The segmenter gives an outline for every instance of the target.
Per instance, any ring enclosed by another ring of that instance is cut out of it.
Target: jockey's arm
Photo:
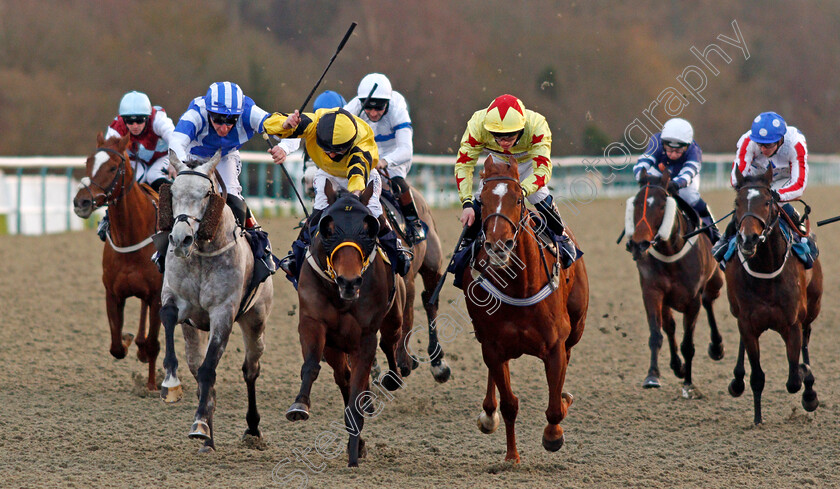
[[[172,135],[175,131],[175,127],[173,122],[162,108],[157,108],[153,122],[152,130],[159,136],[169,145]]]
[[[399,126],[395,132],[395,146],[387,153],[381,153],[379,167],[382,168],[383,160],[388,165],[400,165],[411,161],[413,154],[413,130],[409,122],[408,124]]]
[[[534,141],[529,150],[528,155],[532,163],[533,173],[522,180],[521,185],[526,197],[536,192],[541,188],[548,185],[552,174],[551,153],[551,134],[547,124],[544,119],[538,126],[534,127],[532,141]]]

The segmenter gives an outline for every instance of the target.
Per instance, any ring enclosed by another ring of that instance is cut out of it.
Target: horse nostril
[[[509,251],[512,251],[515,243],[513,239],[507,239],[504,244],[505,248]]]
[[[193,237],[191,236],[186,236],[183,241],[183,245],[186,246],[191,246],[193,242]]]
[[[358,277],[351,282],[351,287],[355,289],[360,288],[362,283],[362,278],[360,277]]]

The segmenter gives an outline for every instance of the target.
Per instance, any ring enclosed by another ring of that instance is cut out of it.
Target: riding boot
[[[702,199],[698,199],[698,200],[693,207],[700,218],[703,226],[708,226],[707,230],[705,231],[711,240],[712,245],[716,244],[721,238],[720,232],[715,223],[707,203]]]
[[[556,240],[561,257],[561,265],[563,269],[569,268],[579,257],[583,253],[579,253],[574,243],[565,232],[565,226],[557,208],[550,196],[535,205],[536,209],[540,212],[548,227],[556,236]]]
[[[378,238],[379,243],[385,252],[391,262],[393,271],[403,277],[407,275],[411,267],[412,253],[408,250],[403,248],[396,234],[390,226],[384,215],[380,215],[378,219],[380,226],[380,230]]]
[[[410,189],[401,194],[399,197],[400,206],[406,221],[407,238],[410,245],[416,244],[426,239],[426,234],[422,222],[419,217]]]
[[[254,253],[254,274],[253,283],[262,283],[267,277],[276,273],[277,265],[273,256],[267,233],[263,230],[251,212],[244,199],[229,193],[226,200],[227,205],[231,208],[239,226],[243,228],[250,236],[253,243],[257,243],[257,247],[252,245],[252,249]]]
[[[156,250],[151,257],[151,259],[157,267],[160,273],[165,272],[165,261],[168,248],[170,231],[160,231],[152,236],[152,240]]]
[[[729,247],[729,243],[736,232],[735,220],[732,218],[726,228],[724,234],[713,246],[711,251],[716,261],[717,261],[723,264],[726,253]]]
[[[107,235],[109,231],[109,217],[106,209],[104,217],[100,220],[98,224],[97,233],[101,241],[105,242],[107,238]]]
[[[300,267],[297,265],[302,262],[306,250],[311,243],[312,227],[317,226],[322,213],[322,209],[315,209],[306,220],[301,223],[301,229],[298,236],[292,245],[292,250],[283,258],[279,261],[279,266],[287,275],[295,283],[299,277]]]

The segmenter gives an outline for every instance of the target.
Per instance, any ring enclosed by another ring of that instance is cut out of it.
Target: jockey
[[[170,138],[174,130],[174,124],[161,106],[152,106],[148,96],[144,92],[132,91],[125,94],[120,101],[118,115],[106,129],[105,138],[131,136],[128,151],[136,182],[149,184],[156,192],[163,183],[170,182],[167,175],[169,164],[168,150]],[[107,212],[99,224],[97,233],[104,243],[109,224]]]
[[[462,138],[455,168],[455,177],[463,210],[459,221],[465,226],[471,226],[465,235],[463,248],[475,239],[481,229],[480,202],[474,199],[472,180],[475,166],[480,155],[485,154],[500,155],[504,157],[513,156],[518,161],[521,186],[525,197],[540,212],[548,227],[556,235],[563,268],[567,268],[580,256],[574,244],[565,232],[565,226],[547,186],[552,170],[550,158],[551,144],[551,133],[545,118],[537,112],[526,109],[521,101],[512,95],[506,94],[496,98],[488,107],[474,113]]]
[[[347,103],[344,97],[335,91],[326,90],[316,97],[313,103],[314,110],[326,108],[337,108],[344,107]],[[305,192],[309,197],[314,199],[315,195],[314,184],[314,178],[317,167],[315,164],[306,164],[312,161],[304,147],[303,152],[304,171],[303,174],[303,185]]]
[[[702,220],[703,225],[709,226],[709,232],[712,245],[721,237],[707,204],[701,197],[699,192],[702,151],[693,138],[693,128],[689,122],[681,118],[672,118],[665,123],[661,132],[652,136],[644,153],[638,160],[634,168],[634,174],[637,182],[643,169],[649,174],[660,176],[659,164],[664,164],[671,176],[668,189],[671,194],[679,196],[694,209]]]
[[[372,73],[364,76],[358,87],[357,95],[344,108],[352,114],[356,114],[373,129],[379,152],[378,169],[387,169],[394,193],[398,197],[401,209],[406,219],[409,245],[425,240],[426,236],[408,185],[405,178],[411,168],[413,152],[413,130],[406,101],[399,92],[392,90],[391,83],[385,75],[378,73]]]
[[[808,179],[807,148],[805,136],[795,127],[787,126],[783,118],[775,112],[764,112],[755,117],[750,130],[743,134],[737,143],[737,151],[731,174],[731,185],[736,185],[736,168],[745,176],[762,174],[767,171],[768,166],[773,168],[772,192],[777,202],[784,202],[783,210],[803,232],[800,216],[789,202],[800,198],[806,188]],[[737,233],[734,218],[727,227],[723,237],[712,251],[718,261],[722,261],[728,248],[728,241]]]
[[[369,182],[373,182],[374,192],[367,205],[373,216],[377,218],[380,224],[379,242],[391,261],[393,270],[403,276],[408,273],[412,258],[400,245],[394,232],[383,215],[379,199],[381,190],[379,173],[373,170],[378,162],[378,154],[373,131],[364,121],[341,108],[329,109],[320,109],[313,113],[300,114],[297,110],[292,114],[275,113],[264,122],[267,134],[275,134],[283,138],[303,138],[306,150],[318,168],[314,180],[316,194],[313,211],[288,256],[281,260],[280,265],[294,283],[299,275],[302,259],[310,241],[309,226],[316,226],[322,213],[329,205],[324,190],[327,179],[334,187],[346,189],[359,196]],[[282,164],[283,160],[278,157],[279,151],[271,150],[275,163]]]
[[[253,100],[245,95],[237,84],[225,81],[212,83],[204,96],[193,99],[177,124],[170,142],[171,148],[182,162],[191,161],[207,162],[217,151],[221,151],[221,159],[216,168],[227,190],[227,204],[232,210],[239,224],[247,230],[261,229],[241,194],[242,188],[239,179],[241,168],[239,148],[255,134],[264,132],[263,123],[270,115],[255,104]],[[285,160],[287,154],[298,149],[299,141],[281,141],[277,147],[275,159]],[[262,262],[269,273],[274,273],[276,269],[270,251],[257,262]]]

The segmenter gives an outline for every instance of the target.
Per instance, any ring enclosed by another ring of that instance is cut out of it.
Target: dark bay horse
[[[431,210],[421,192],[409,184],[419,218],[428,225],[426,240],[415,244],[412,249],[413,259],[409,273],[404,278],[406,289],[406,298],[403,311],[403,339],[397,348],[397,359],[403,376],[409,376],[413,362],[428,362],[434,378],[438,383],[444,383],[449,379],[451,372],[444,358],[444,352],[439,342],[436,328],[434,327],[439,307],[439,299],[433,304],[427,303],[443,273],[443,254],[439,237]],[[417,340],[413,335],[424,328],[414,325],[415,279],[419,274],[423,282],[423,290],[421,297],[428,322],[427,327],[429,342],[427,349],[428,357],[416,355],[410,345],[410,340]],[[395,230],[400,229],[399,224],[387,207],[386,199],[381,199],[387,217]],[[381,180],[385,184],[390,181],[386,173]]]
[[[207,452],[215,449],[213,425],[216,405],[216,369],[227,344],[235,321],[240,325],[244,343],[245,357],[242,367],[248,399],[246,436],[261,437],[256,399],[255,383],[260,374],[260,359],[264,350],[264,329],[272,307],[273,283],[269,280],[259,284],[254,293],[249,293],[254,267],[254,256],[244,232],[239,226],[224,196],[217,191],[222,184],[215,169],[220,160],[219,152],[207,162],[184,164],[170,149],[170,163],[179,172],[172,185],[161,187],[162,202],[161,228],[170,231],[163,287],[161,317],[165,329],[166,349],[164,364],[166,375],[161,390],[161,396],[166,403],[176,402],[181,399],[183,389],[177,375],[178,364],[174,349],[174,332],[176,324],[181,324],[189,369],[197,381],[198,406],[188,437],[206,441],[199,452]]]
[[[104,248],[102,262],[103,274],[102,278],[106,293],[106,308],[111,334],[110,353],[116,358],[123,359],[133,338],[138,347],[137,356],[143,362],[148,363],[148,378],[146,386],[149,391],[156,391],[156,360],[160,350],[159,340],[162,275],[150,259],[155,249],[150,238],[156,232],[158,197],[157,193],[146,185],[135,182],[134,172],[126,150],[130,140],[128,135],[122,138],[114,137],[105,141],[101,132],[97,135],[97,149],[86,161],[86,174],[73,201],[75,214],[82,218],[88,218],[95,209],[105,206],[109,209],[110,228]],[[125,302],[128,297],[137,297],[141,301],[139,329],[136,337],[123,332]],[[148,331],[146,325],[148,315]]]
[[[525,206],[516,160],[497,161],[491,156],[485,160],[481,193],[482,209],[486,211],[482,224],[483,243],[472,264],[464,272],[463,281],[467,307],[488,369],[487,390],[478,422],[481,432],[492,433],[500,423],[495,394],[497,386],[500,394],[500,410],[505,422],[507,449],[505,460],[519,462],[520,458],[516,446],[514,425],[518,411],[518,400],[511,388],[508,361],[524,354],[536,356],[544,362],[549,391],[549,404],[546,413],[548,424],[544,429],[542,443],[545,450],[558,451],[564,443],[564,432],[559,423],[564,419],[573,400],[563,389],[571,348],[581,339],[588,307],[589,287],[584,261],[579,258],[568,270],[561,270],[556,255],[543,246],[535,234],[536,223],[530,218]],[[574,240],[571,230],[567,228],[569,236]]]
[[[364,440],[360,437],[365,418],[380,414],[370,409],[377,405],[376,395],[370,391],[370,374],[377,347],[377,332],[380,333],[380,347],[386,355],[389,371],[379,379],[387,390],[395,390],[402,385],[395,358],[396,347],[401,338],[402,317],[405,300],[405,286],[401,277],[395,276],[375,243],[380,225],[365,206],[373,193],[373,183],[369,184],[360,198],[344,191],[338,196],[328,180],[325,190],[330,205],[324,212],[301,270],[298,288],[300,306],[299,333],[304,362],[301,371],[301,389],[285,416],[291,421],[307,420],[309,416],[311,386],[318,377],[322,356],[334,370],[334,379],[343,396],[345,424],[349,437],[347,448],[349,467],[358,466],[358,459],[365,456]]]
[[[737,318],[741,339],[734,377],[728,388],[733,397],[741,396],[745,388],[744,351],[748,356],[751,368],[750,384],[754,398],[754,424],[762,423],[761,397],[766,377],[760,366],[759,337],[768,328],[778,332],[785,342],[788,362],[787,390],[791,393],[798,392],[804,381],[805,389],[802,396],[802,407],[811,413],[819,406],[817,394],[813,389],[814,377],[811,371],[808,346],[811,332],[811,325],[820,312],[823,276],[818,258],[810,270],[805,270],[802,262],[793,256],[790,244],[783,235],[780,222],[784,212],[771,194],[772,167],[764,175],[744,177],[736,168],[735,222],[737,227],[737,249],[727,264],[725,273],[731,313]],[[800,350],[803,363],[799,364]]]
[[[674,198],[668,195],[669,173],[664,168],[661,176],[649,175],[643,169],[638,193],[627,201],[625,231],[628,237],[627,250],[631,252],[638,268],[644,304],[650,330],[649,345],[651,352],[650,367],[642,386],[646,388],[660,387],[658,357],[663,340],[661,330],[665,331],[670,349],[670,366],[678,378],[683,378],[682,396],[690,399],[696,396],[692,382],[692,360],[695,352],[693,336],[701,305],[705,309],[711,331],[711,342],[708,348],[709,356],[716,361],[724,357],[724,349],[713,311],[713,303],[719,296],[725,277],[711,254],[711,242],[706,234],[699,234],[687,239],[682,238],[691,229],[685,215],[680,211]],[[685,363],[680,360],[675,338],[675,324],[672,309],[683,314],[683,340],[680,347]]]

